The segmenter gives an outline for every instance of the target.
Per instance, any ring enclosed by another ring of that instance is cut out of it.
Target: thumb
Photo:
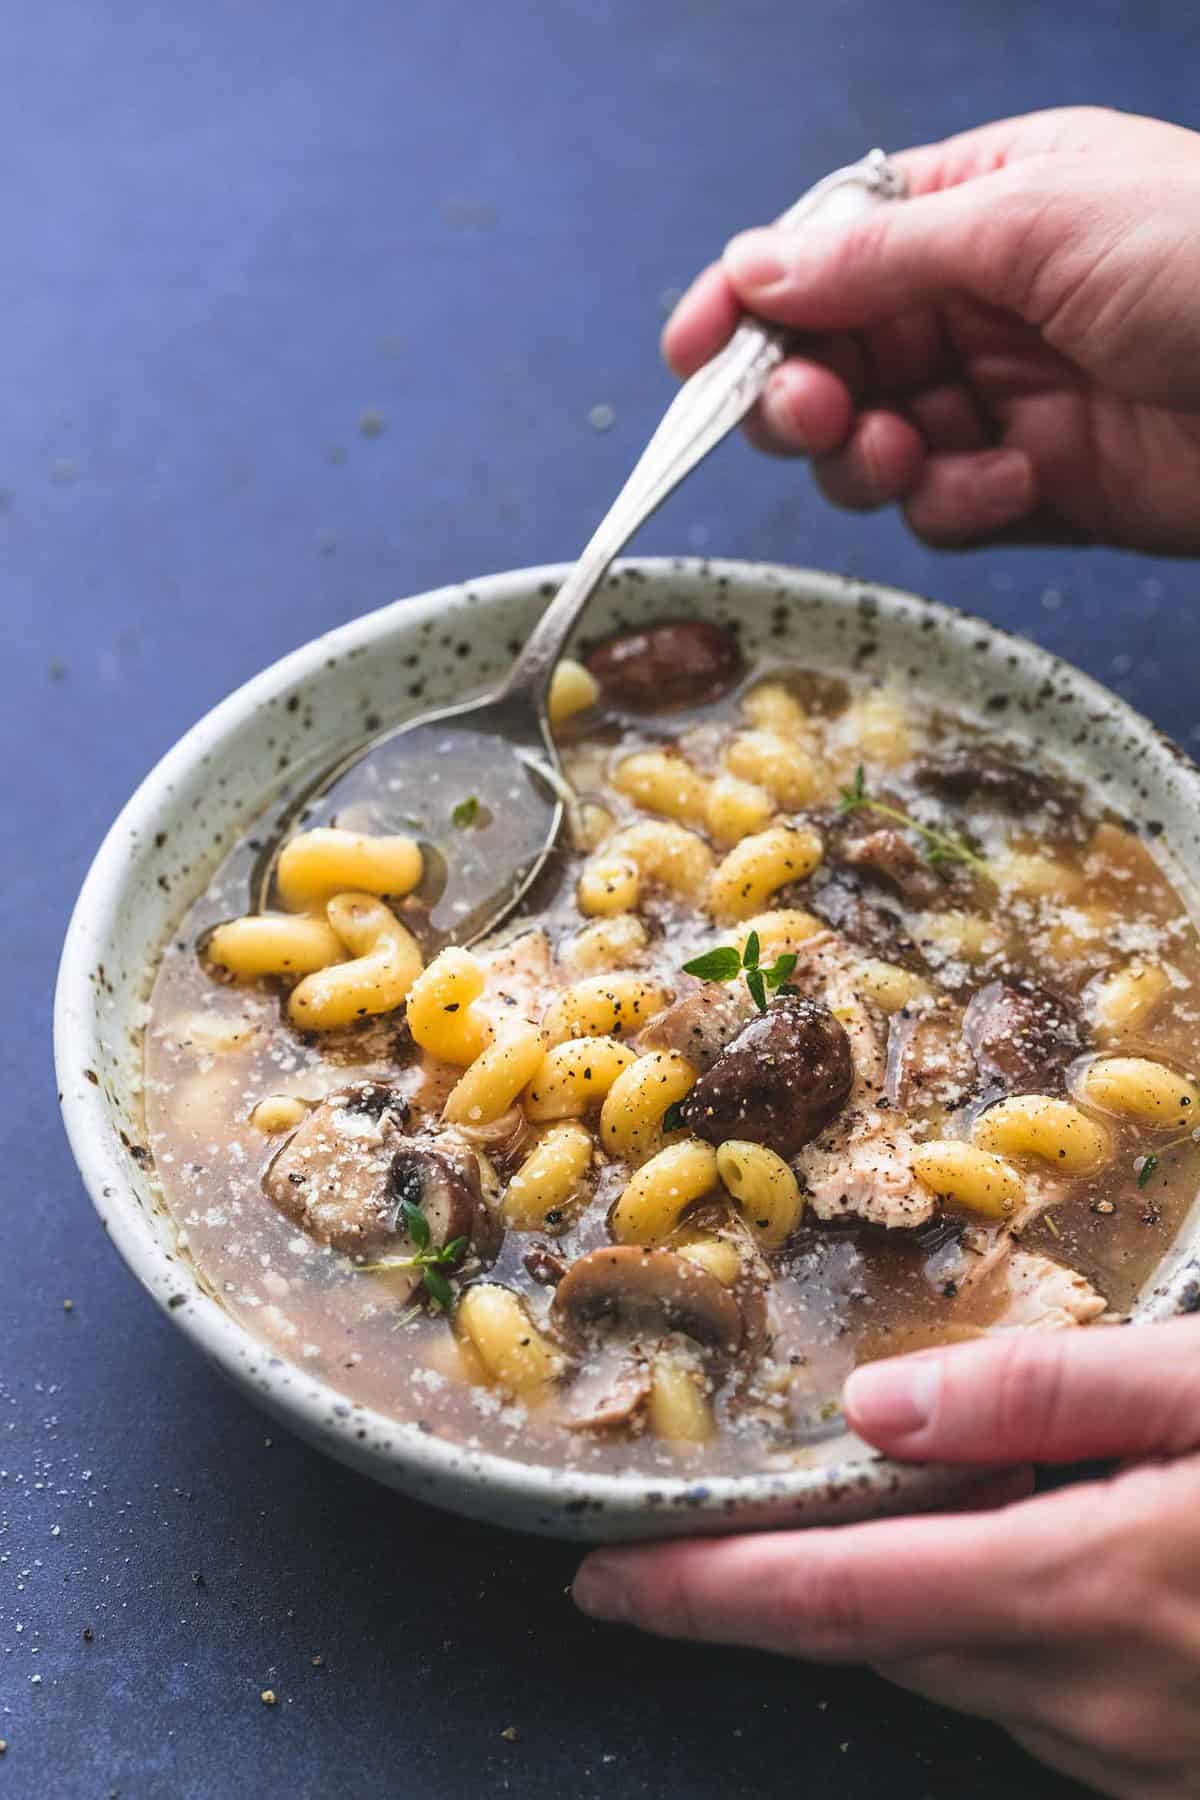
[[[1138,1327],[1102,1327],[1053,1333],[1001,1336],[958,1347],[863,1365],[850,1376],[842,1404],[851,1426],[873,1445],[903,1459],[966,1463],[1067,1462],[1092,1458],[1177,1454],[1200,1447],[1200,1320],[1192,1319]]]
[[[989,304],[1022,313],[1044,262],[1061,243],[1064,223],[1053,186],[1040,179],[1036,159],[932,194],[878,206],[848,222],[817,224],[791,230],[775,227],[745,232],[734,238],[724,253],[723,268],[744,306],[763,317],[799,330],[865,329],[923,304],[942,302],[949,292],[964,292]]]

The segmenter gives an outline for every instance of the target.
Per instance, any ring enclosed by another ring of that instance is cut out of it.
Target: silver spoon
[[[747,318],[722,351],[681,387],[611,508],[535,627],[505,680],[488,693],[403,723],[332,767],[290,807],[258,868],[256,905],[270,904],[277,853],[302,816],[305,826],[339,823],[374,832],[408,831],[421,839],[427,876],[417,897],[425,903],[427,926],[415,927],[430,952],[448,943],[471,944],[499,927],[526,894],[556,842],[568,792],[548,723],[546,700],[552,672],[581,614],[623,546],[684,478],[748,414],[786,350],[787,334]],[[904,179],[882,151],[878,150],[816,183],[777,223],[791,229],[826,209],[839,215],[904,195]]]

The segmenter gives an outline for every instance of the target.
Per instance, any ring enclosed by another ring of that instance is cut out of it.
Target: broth
[[[605,645],[570,690],[588,703],[555,728],[575,801],[571,832],[510,929],[471,953],[484,991],[436,1023],[532,1055],[535,1069],[497,1118],[458,1085],[470,1058],[432,1053],[405,998],[329,1028],[297,1028],[292,994],[358,965],[326,892],[280,916],[310,918],[335,950],[310,949],[311,974],[236,975],[213,930],[250,906],[263,823],[238,844],[161,954],[145,1038],[147,1128],[159,1179],[187,1251],[231,1312],[272,1348],[360,1403],[454,1440],[534,1462],[649,1471],[778,1469],[817,1459],[845,1376],[859,1360],[1004,1329],[1098,1327],[1125,1314],[1193,1202],[1198,1170],[1190,1119],[1200,1020],[1200,955],[1193,920],[1144,836],[1049,764],[896,690],[783,665],[738,670],[734,653],[669,659],[684,672],[671,687],[645,680],[653,630],[621,656]],[[353,890],[366,931],[380,906],[421,940],[421,901],[387,896],[379,883]],[[683,965],[720,948],[755,970],[761,978],[704,979]],[[652,1077],[681,1088],[656,1113]],[[550,1141],[552,1181],[528,1159]],[[657,690],[675,709],[642,710]]]

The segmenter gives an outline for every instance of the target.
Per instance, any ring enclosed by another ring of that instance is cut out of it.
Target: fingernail
[[[576,1605],[584,1613],[594,1618],[616,1622],[626,1622],[631,1615],[626,1585],[615,1560],[594,1554],[583,1563],[575,1578],[571,1592]]]
[[[723,259],[727,271],[740,288],[766,288],[777,282],[784,274],[785,266],[779,252],[776,235],[768,230],[755,230],[738,234],[726,247]]]
[[[931,1423],[936,1407],[941,1378],[941,1362],[935,1358],[906,1359],[902,1358],[863,1365],[854,1371],[845,1386],[843,1404],[852,1426],[873,1440],[878,1437],[890,1439],[912,1435]]]
[[[990,508],[1006,513],[1023,508],[1031,497],[1031,466],[1028,458],[1023,452],[1003,449],[980,457],[976,466],[976,478],[981,493]]]

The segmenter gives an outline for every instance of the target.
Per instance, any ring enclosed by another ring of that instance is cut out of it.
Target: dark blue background
[[[1067,1793],[994,1734],[904,1698],[870,1676],[638,1640],[579,1621],[564,1596],[575,1553],[470,1527],[404,1503],[288,1440],[222,1386],[152,1309],[103,1243],[60,1136],[46,1045],[53,965],[70,903],[101,832],[142,773],[194,718],[262,664],[323,628],[402,593],[504,567],[568,556],[581,544],[671,392],[655,348],[664,300],[739,226],[767,218],[833,163],[1037,105],[1094,99],[1192,122],[1200,24],[1176,3],[949,0],[738,0],[494,0],[183,0],[50,0],[7,8],[0,50],[0,555],[3,569],[2,856],[4,1217],[0,1268],[0,1792],[24,1795],[723,1795],[938,1796]],[[1191,567],[1066,551],[938,557],[907,542],[897,522],[837,516],[812,497],[802,473],[728,446],[645,532],[643,548],[785,559],[880,576],[1015,624],[1110,681],[1183,741],[1198,733]],[[594,405],[616,409],[606,435],[588,425]]]

